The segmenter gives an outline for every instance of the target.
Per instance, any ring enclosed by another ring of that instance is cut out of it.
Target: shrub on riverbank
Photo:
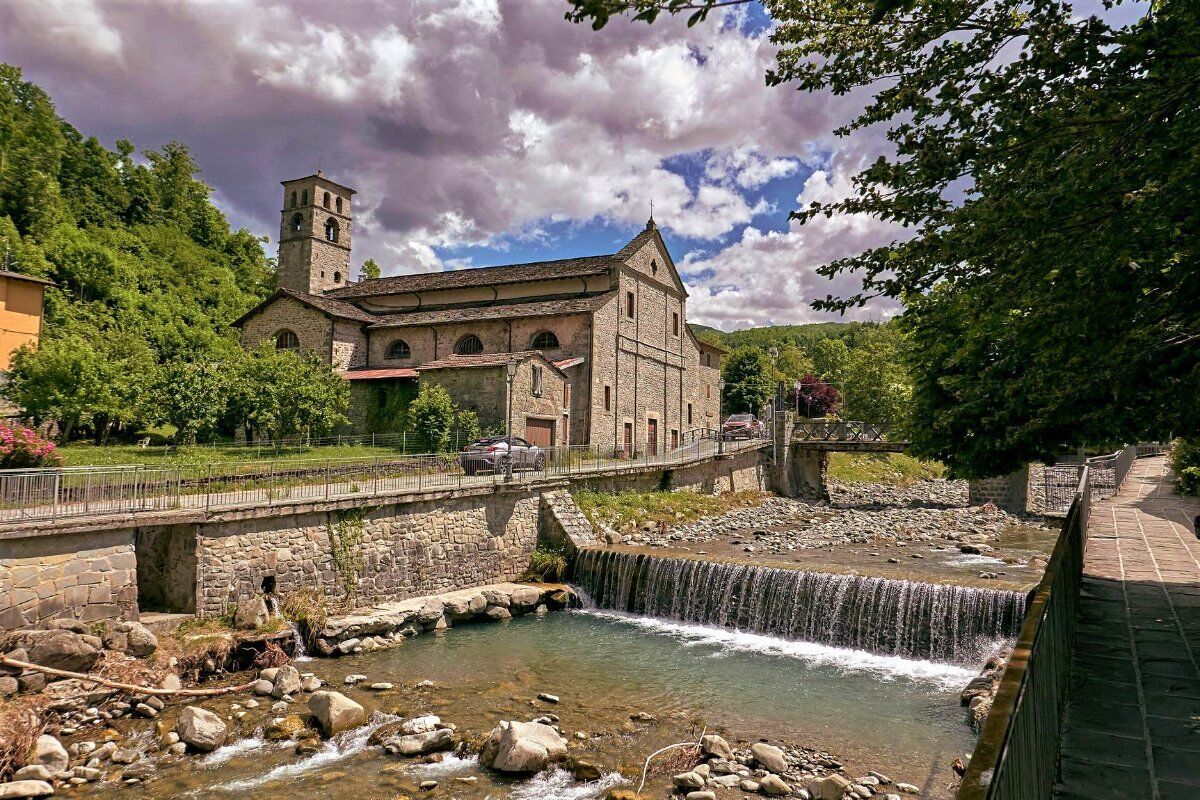
[[[1200,495],[1200,439],[1179,439],[1173,445],[1171,451],[1171,465],[1176,478],[1178,490],[1183,494]]]
[[[585,490],[572,494],[577,504],[593,525],[604,524],[620,529],[649,522],[656,524],[664,523],[673,526],[690,522],[703,517],[721,514],[737,508],[759,505],[768,495],[763,492],[750,490],[711,495],[685,491],[622,492],[614,494]]]
[[[830,454],[827,470],[827,477],[844,482],[865,482],[895,485],[905,485],[921,480],[945,477],[945,465],[935,461],[924,461],[902,453],[834,453]]]

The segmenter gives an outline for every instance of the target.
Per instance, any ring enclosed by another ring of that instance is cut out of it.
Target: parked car
[[[544,449],[518,437],[491,436],[479,438],[465,448],[460,455],[460,464],[467,475],[473,475],[482,470],[507,471],[510,458],[513,470],[524,469],[542,470],[545,466],[547,455]]]
[[[765,425],[750,413],[732,414],[725,422],[722,428],[722,435],[727,439],[751,439],[765,436]]]

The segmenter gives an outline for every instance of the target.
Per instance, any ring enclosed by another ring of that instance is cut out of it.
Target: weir
[[[1025,612],[1026,596],[1020,592],[768,567],[593,549],[582,550],[575,564],[573,582],[600,608],[905,657],[969,663],[984,654],[996,639],[1016,637]]]

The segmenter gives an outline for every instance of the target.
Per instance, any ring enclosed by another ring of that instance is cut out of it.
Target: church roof
[[[604,274],[619,263],[611,255],[593,256],[487,267],[470,268],[385,277],[367,280],[330,290],[326,296],[349,299],[416,292],[579,277]]]
[[[550,360],[542,353],[536,350],[504,352],[469,355],[452,355],[422,364],[416,368],[418,372],[433,371],[444,369],[483,368],[505,366],[514,361],[524,361],[531,358],[536,358],[551,367],[557,372],[564,374],[562,369],[554,362]]]
[[[510,319],[594,312],[602,306],[616,294],[611,291],[588,296],[548,300],[540,300],[437,310],[400,312],[393,314],[377,316],[372,329],[389,328],[482,320]]]
[[[290,289],[281,288],[233,322],[233,326],[240,327],[244,322],[280,297],[289,297],[334,317],[368,324],[378,321],[378,317],[363,310],[352,304],[325,296],[308,294]]]

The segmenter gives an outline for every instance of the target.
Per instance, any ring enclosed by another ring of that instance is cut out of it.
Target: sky
[[[726,329],[838,319],[810,308],[811,300],[856,291],[858,278],[842,275],[832,283],[814,272],[819,264],[903,237],[903,231],[861,215],[819,219],[801,227],[787,219],[790,210],[849,194],[851,177],[887,148],[880,131],[838,138],[831,133],[864,105],[864,96],[811,94],[764,84],[776,52],[769,40],[771,22],[759,6],[742,6],[689,29],[682,19],[662,18],[652,26],[615,18],[600,32],[564,21],[564,0],[4,0],[0,5],[0,56],[50,93],[65,119],[109,146],[122,137],[149,149],[177,139],[190,147],[232,224],[275,239],[283,194],[278,181],[322,171],[327,177],[357,189],[353,264],[374,257],[387,275],[615,252],[644,226],[651,209],[689,289],[688,320]],[[879,300],[853,312],[849,319],[884,319],[898,311],[894,303]]]

